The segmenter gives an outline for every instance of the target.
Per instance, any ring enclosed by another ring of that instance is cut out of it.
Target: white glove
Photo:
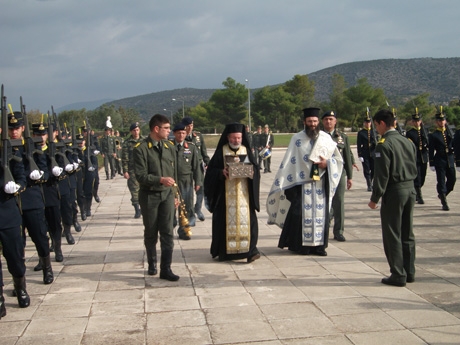
[[[364,158],[363,157],[359,157],[359,161],[363,163],[364,162]]]
[[[460,167],[456,167],[456,169],[459,173],[460,171]]]
[[[5,193],[9,194],[13,194],[17,192],[20,188],[20,185],[17,184],[13,181],[9,181],[4,187],[4,189]]]
[[[435,172],[435,167],[434,166],[430,166],[430,170],[434,172]]]
[[[38,180],[43,176],[44,172],[42,171],[37,170],[33,170],[29,175],[29,178],[32,180]]]
[[[98,150],[94,150],[93,154],[95,155],[99,155],[100,153],[100,151]]]
[[[78,164],[81,164],[82,162],[78,157],[77,163],[78,161]]]
[[[78,169],[79,168],[79,164],[76,162],[73,163],[74,170]]]
[[[52,168],[52,171],[53,175],[57,177],[60,176],[63,170],[61,167],[57,166],[56,166]]]
[[[65,171],[67,172],[71,172],[75,169],[74,168],[73,164],[67,164],[65,167]]]
[[[95,169],[93,166],[91,166],[88,168],[88,172],[89,171],[93,172]]]

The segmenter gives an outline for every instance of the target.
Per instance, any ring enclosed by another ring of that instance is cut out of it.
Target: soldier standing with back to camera
[[[130,134],[123,143],[122,148],[122,155],[121,153],[122,160],[123,176],[127,181],[127,185],[129,190],[131,194],[131,202],[134,208],[135,212],[134,218],[140,218],[141,212],[139,202],[139,183],[136,178],[134,166],[134,160],[133,153],[134,147],[138,146],[145,138],[140,133],[139,121],[130,125]]]
[[[351,150],[348,137],[345,133],[343,133],[336,128],[337,116],[333,111],[328,111],[322,115],[322,123],[325,132],[331,135],[332,139],[337,143],[337,147],[343,159],[343,168],[341,178],[334,195],[332,199],[332,213],[334,221],[333,234],[335,240],[342,242],[346,241],[346,240],[343,234],[344,230],[344,221],[345,219],[344,214],[345,210],[344,205],[345,189],[350,190],[352,186],[353,162]]]
[[[193,143],[196,147],[198,151],[199,155],[199,161],[203,175],[205,174],[206,168],[210,160],[209,155],[208,157],[206,146],[203,137],[201,133],[197,131],[193,131],[193,119],[190,117],[184,117],[182,121],[185,125],[187,134],[185,140]],[[197,216],[200,221],[204,221],[205,218],[201,210],[203,201],[204,193],[204,188],[200,188],[196,193],[196,200],[194,210]]]
[[[116,147],[114,137],[110,134],[112,133],[112,129],[106,126],[105,131],[105,135],[101,139],[101,153],[104,160],[104,165],[106,176],[106,180],[113,179],[116,174],[114,161],[116,158]]]
[[[415,114],[412,115],[412,122],[414,127],[406,132],[406,137],[415,145],[417,152],[417,176],[414,181],[414,185],[416,192],[416,202],[419,204],[424,204],[424,202],[421,190],[424,184],[427,170],[427,165],[429,160],[428,139],[428,134],[425,129],[422,123],[422,116],[418,112],[417,107],[415,110]]]
[[[456,174],[454,153],[453,144],[453,138],[450,131],[447,127],[446,119],[441,107],[440,111],[435,116],[437,129],[429,135],[429,163],[431,171],[436,171],[437,184],[436,186],[438,197],[441,201],[442,206],[442,210],[448,211],[449,207],[447,203],[447,196],[454,188],[456,181]]]
[[[368,111],[363,122],[363,129],[360,130],[357,135],[357,149],[358,157],[362,164],[363,168],[363,173],[366,180],[367,186],[367,191],[372,191],[372,182],[374,175],[374,157],[373,157],[376,145],[376,137],[374,131],[372,127],[371,118]]]

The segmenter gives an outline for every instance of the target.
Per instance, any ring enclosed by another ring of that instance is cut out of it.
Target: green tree
[[[237,82],[229,77],[222,83],[225,88],[217,90],[213,93],[209,101],[210,105],[209,105],[212,111],[211,115],[214,120],[214,124],[226,124],[234,122],[239,122],[246,123],[245,118],[247,115],[247,111],[245,105],[247,101],[247,88],[242,84]]]

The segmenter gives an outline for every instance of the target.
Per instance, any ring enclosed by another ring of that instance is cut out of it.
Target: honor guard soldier
[[[122,169],[122,152],[123,140],[120,135],[120,133],[117,129],[114,133],[114,137],[115,145],[116,156],[114,157],[115,169],[118,174],[122,176],[123,176]]]
[[[22,161],[16,149],[6,149],[9,145],[7,134],[7,116],[6,112],[2,111],[2,125],[1,158],[2,169],[0,169],[0,220],[0,244],[2,248],[3,255],[6,260],[9,273],[13,276],[14,288],[14,293],[16,296],[20,307],[23,308],[30,306],[30,298],[26,290],[26,280],[25,276],[26,268],[24,258],[24,247],[21,232],[22,218],[16,197],[26,187],[26,178]],[[3,273],[0,260],[0,319],[6,315],[5,299],[3,293]],[[3,94],[3,85],[2,87],[2,96]]]
[[[343,234],[344,230],[344,219],[345,221],[344,212],[345,210],[344,205],[345,189],[349,190],[352,186],[353,163],[353,159],[349,142],[348,136],[340,131],[336,128],[337,116],[333,111],[329,111],[323,114],[322,119],[323,127],[325,132],[331,135],[332,139],[337,143],[337,147],[343,159],[343,168],[341,178],[331,203],[334,222],[333,233],[335,240],[342,242],[346,240]]]
[[[22,214],[22,222],[24,242],[25,247],[25,229],[27,228],[29,235],[34,243],[39,257],[39,261],[43,270],[43,282],[50,285],[54,279],[50,257],[50,253],[49,240],[47,234],[48,229],[46,224],[45,215],[45,206],[42,185],[49,179],[49,173],[47,165],[46,155],[42,153],[41,146],[37,149],[33,140],[30,136],[28,124],[26,126],[22,112],[15,112],[8,115],[8,130],[10,138],[22,141],[23,145],[18,148],[19,153],[23,161],[27,185],[25,190],[20,195]],[[24,130],[26,133],[23,138]]]
[[[363,168],[363,173],[366,180],[367,186],[367,191],[372,191],[372,182],[374,174],[374,153],[376,145],[376,136],[374,131],[372,127],[371,118],[368,110],[363,122],[363,129],[358,132],[357,137],[357,149],[358,157],[362,164]]]
[[[191,142],[185,141],[186,134],[185,125],[184,123],[180,123],[175,126],[173,130],[175,138],[173,142],[176,148],[177,162],[177,183],[181,196],[182,201],[184,202],[186,215],[182,216],[187,217],[189,226],[195,226],[195,214],[193,204],[193,191],[197,192],[202,187],[203,177],[199,161],[199,155],[196,146]],[[180,239],[186,240],[190,240],[190,236],[184,231],[184,227],[180,219],[179,222],[178,234]]]
[[[436,190],[437,188],[438,197],[441,201],[442,206],[442,210],[448,211],[449,207],[447,203],[447,196],[454,188],[456,180],[456,174],[453,144],[453,136],[446,122],[445,114],[442,111],[442,105],[439,112],[435,116],[436,125],[437,127],[435,131],[429,135],[429,166],[432,171],[436,171],[437,183]]]
[[[116,157],[116,149],[115,140],[111,133],[112,133],[112,129],[106,126],[105,131],[105,135],[101,139],[101,153],[104,160],[104,165],[106,176],[106,180],[113,179],[116,174],[114,161]]]
[[[416,202],[419,204],[424,204],[424,202],[421,190],[424,184],[426,175],[429,158],[428,139],[428,133],[425,128],[422,122],[422,116],[418,113],[418,109],[415,107],[415,114],[412,115],[412,120],[413,128],[406,132],[406,137],[415,145],[417,152],[417,176],[414,181],[414,185],[416,192]]]
[[[270,126],[266,125],[264,127],[264,133],[261,134],[259,138],[259,145],[263,148],[260,150],[267,149],[271,151],[273,146],[274,146],[274,137],[272,133],[270,132],[269,127]],[[263,160],[264,164],[264,173],[271,173],[271,156],[268,157]]]
[[[260,170],[262,169],[262,159],[259,155],[260,152],[262,151],[263,147],[264,144],[261,143],[262,129],[263,128],[259,125],[257,128],[257,130],[255,134],[254,132],[253,139],[254,155],[256,159]]]
[[[98,173],[98,161],[96,156],[100,153],[98,143],[95,137],[85,125],[81,129],[84,140],[82,143],[82,147],[80,160],[84,162],[85,169],[83,175],[83,197],[82,201],[84,206],[81,212],[81,219],[84,220],[91,216],[92,200],[94,196],[96,202],[100,201],[97,195],[97,189],[99,184]]]
[[[62,223],[60,207],[60,196],[58,184],[60,177],[64,169],[58,166],[54,166],[55,158],[50,156],[50,143],[48,141],[49,132],[47,127],[45,127],[44,123],[32,124],[33,134],[34,137],[40,137],[42,140],[41,148],[47,160],[48,178],[45,184],[43,184],[43,188],[45,203],[45,217],[52,243],[52,247],[55,254],[55,262],[62,262],[63,258],[61,246],[62,227]],[[42,270],[43,267],[40,262],[34,269],[36,271]]]
[[[210,159],[207,153],[207,151],[203,136],[200,132],[193,130],[194,126],[192,117],[184,117],[182,121],[185,124],[186,128],[187,135],[185,139],[186,141],[191,142],[195,145],[199,153],[200,164],[203,175],[205,174],[205,171]],[[195,204],[194,211],[200,221],[204,221],[205,218],[201,210],[204,196],[202,187],[196,193],[196,200]]]
[[[130,125],[130,134],[123,143],[122,148],[122,162],[123,176],[127,181],[127,185],[129,190],[131,194],[131,202],[134,208],[135,212],[134,218],[140,218],[141,214],[139,202],[139,184],[136,178],[134,167],[134,162],[133,151],[135,146],[145,139],[141,134],[139,124],[139,122],[136,122]]]

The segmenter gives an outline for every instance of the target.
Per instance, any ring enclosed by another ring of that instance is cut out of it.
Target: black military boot
[[[156,249],[155,247],[152,249],[146,249],[148,265],[148,275],[156,275],[157,273],[157,256]]]
[[[88,218],[89,216],[90,218],[91,214],[92,198],[88,199],[86,199],[86,214]]]
[[[141,217],[141,212],[139,204],[134,204],[135,213],[134,218],[136,218],[136,219]]]
[[[25,276],[21,277],[13,277],[14,284],[14,288],[18,301],[19,307],[21,308],[25,308],[29,306],[30,304],[30,298],[26,290],[26,283]]]
[[[3,286],[0,286],[0,319],[5,316],[6,316],[6,308],[4,302],[3,290]]]
[[[424,201],[422,196],[421,187],[417,187],[415,188],[416,190],[416,200],[418,204],[424,204]]]
[[[63,257],[61,245],[62,241],[61,240],[61,234],[54,236],[55,237],[53,241],[54,243],[55,262],[62,262],[64,258]]]
[[[45,285],[51,284],[54,280],[54,277],[51,264],[50,255],[49,255],[45,257],[40,257],[41,267],[42,265],[43,271],[43,281]]]
[[[64,234],[66,238],[68,244],[71,245],[75,244],[75,241],[71,233],[71,229],[70,225],[63,224],[64,232]]]
[[[79,223],[77,218],[77,214],[74,214],[73,219],[73,225],[75,229],[76,232],[81,232],[82,229],[80,224]]]
[[[87,208],[86,204],[87,204],[86,198],[83,198],[82,202],[81,202],[82,204],[80,208],[81,220],[84,221],[87,219],[86,208]]]
[[[450,209],[447,203],[446,196],[445,194],[439,194],[438,197],[441,201],[442,206],[442,210],[449,211]]]
[[[162,250],[161,256],[160,271],[160,279],[163,279],[171,281],[175,281],[179,280],[179,276],[174,274],[171,269],[172,256],[173,252],[172,250]]]

